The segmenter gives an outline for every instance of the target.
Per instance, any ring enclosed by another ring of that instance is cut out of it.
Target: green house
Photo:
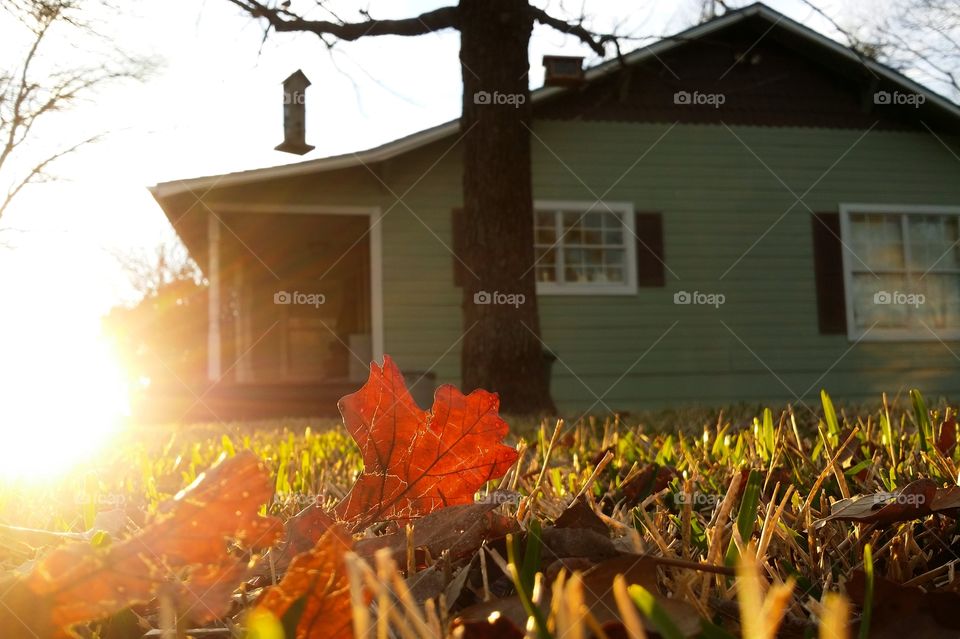
[[[717,405],[740,401],[810,402],[824,386],[838,399],[861,400],[918,386],[931,396],[957,396],[960,383],[960,107],[902,75],[756,3],[646,47],[533,92],[532,142],[538,291],[544,347],[555,354],[551,391],[563,414],[573,415],[690,404]],[[223,405],[245,414],[291,414],[333,410],[334,399],[366,377],[366,362],[389,353],[423,390],[434,383],[459,383],[463,293],[457,284],[461,171],[458,121],[452,121],[370,150],[281,166],[157,184],[151,191],[210,281],[208,377]],[[505,291],[491,291],[476,302],[510,303]]]

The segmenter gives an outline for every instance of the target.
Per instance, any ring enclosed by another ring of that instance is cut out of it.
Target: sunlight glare
[[[62,474],[81,462],[95,458],[118,430],[129,409],[125,383],[117,360],[107,343],[101,338],[74,334],[67,339],[44,340],[44,353],[35,352],[39,341],[7,344],[0,365],[0,433],[3,443],[0,453],[0,478],[26,480],[53,478]]]

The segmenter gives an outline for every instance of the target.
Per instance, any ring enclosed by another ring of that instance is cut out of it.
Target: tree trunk
[[[461,61],[464,92],[461,128],[466,134],[463,140],[464,249],[459,257],[470,267],[463,281],[464,336],[462,351],[462,378],[465,391],[480,387],[500,393],[503,411],[520,414],[555,413],[548,386],[535,286],[532,184],[530,132],[531,109],[528,80],[528,46],[533,24],[526,0],[460,0]]]

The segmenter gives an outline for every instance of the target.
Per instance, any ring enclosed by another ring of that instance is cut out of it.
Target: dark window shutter
[[[464,236],[465,230],[465,213],[463,208],[455,208],[451,210],[452,253],[453,279],[454,285],[459,287],[464,286],[466,270],[462,261],[465,254],[464,250],[465,246]]]
[[[637,212],[635,218],[636,248],[637,281],[638,287],[663,287],[665,283],[664,248],[662,218],[660,213]]]
[[[814,268],[816,289],[819,330],[821,334],[847,334],[846,307],[839,213],[830,213],[816,213],[811,216],[813,235]]]

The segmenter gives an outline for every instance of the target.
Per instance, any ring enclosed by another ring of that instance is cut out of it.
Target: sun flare
[[[0,424],[4,445],[0,451],[0,479],[30,480],[55,477],[69,470],[77,464],[94,458],[118,431],[129,410],[126,387],[117,359],[107,343],[99,337],[73,335],[68,341],[63,335],[44,341],[44,353],[37,352],[37,341],[27,340],[8,346],[0,365],[0,384],[3,388],[0,404]]]

